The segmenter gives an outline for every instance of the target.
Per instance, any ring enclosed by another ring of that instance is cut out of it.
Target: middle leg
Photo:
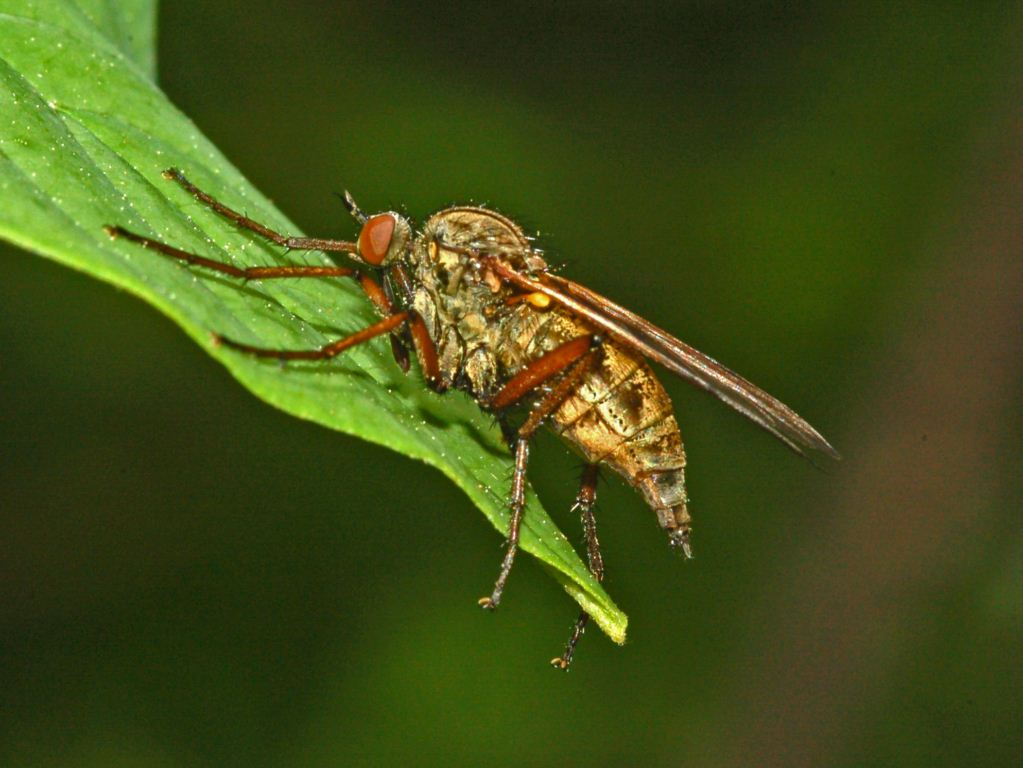
[[[213,336],[214,342],[259,358],[275,358],[281,361],[294,360],[322,360],[332,358],[351,348],[378,336],[392,331],[408,320],[408,312],[403,311],[388,317],[353,334],[315,349],[285,350],[255,346],[240,342],[215,334]]]

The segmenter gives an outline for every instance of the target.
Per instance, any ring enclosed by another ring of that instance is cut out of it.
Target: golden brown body
[[[104,227],[110,237],[122,237],[171,258],[238,279],[354,278],[383,317],[380,321],[314,350],[281,350],[254,345],[214,335],[215,341],[250,355],[281,360],[325,360],[388,333],[396,363],[407,373],[412,345],[427,385],[439,392],[453,387],[470,393],[481,407],[495,412],[516,457],[509,498],[508,546],[492,593],[478,602],[488,610],[498,606],[517,551],[523,512],[530,441],[544,423],[586,459],[575,504],[583,523],[590,571],[601,582],[604,570],[593,511],[599,465],[609,466],[642,492],[674,546],[689,556],[689,520],[684,483],[685,456],[670,401],[645,360],[651,360],[714,395],[802,455],[840,458],[832,446],[795,412],[736,373],[625,308],[579,284],[553,274],[517,224],[491,210],[475,207],[451,207],[432,216],[418,234],[406,218],[392,211],[366,216],[346,192],[344,203],[362,226],[357,241],[285,236],[241,214],[192,184],[178,169],[167,169],[163,175],[221,216],[287,249],[340,252],[373,274],[349,267],[297,265],[240,267],[183,250],[114,225]],[[562,655],[551,661],[556,668],[567,669],[590,616],[583,610]],[[513,428],[506,409],[517,404],[529,408],[525,421]]]
[[[639,491],[657,515],[660,525],[671,535],[688,537],[690,519],[684,482],[685,453],[670,399],[648,364],[609,339],[604,343],[599,363],[551,417],[551,428],[589,462],[608,466]],[[552,336],[564,331],[577,334],[585,329],[573,318],[560,312],[551,312]]]
[[[517,225],[500,215],[484,209],[467,207],[444,210],[429,219],[412,250],[413,283],[417,286],[411,306],[421,315],[437,348],[442,386],[464,389],[485,407],[498,390],[522,370],[567,341],[595,333],[585,321],[557,306],[539,308],[529,301],[515,301],[520,293],[473,263],[464,251],[484,248],[500,254],[503,261],[519,269],[542,270],[546,265]],[[657,515],[660,525],[678,541],[687,535],[689,521],[684,484],[685,455],[670,399],[646,362],[611,338],[603,337],[599,359],[573,391],[550,416],[549,426],[588,462],[608,466],[641,492]],[[557,379],[548,382],[547,389],[556,386]]]

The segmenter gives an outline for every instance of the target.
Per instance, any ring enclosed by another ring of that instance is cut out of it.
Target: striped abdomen
[[[689,516],[684,481],[685,454],[670,399],[646,361],[610,340],[604,340],[600,361],[550,419],[550,427],[590,462],[607,465],[640,491],[657,516],[660,524],[671,536],[673,545],[688,549]],[[584,325],[573,317],[551,312],[537,337],[545,339],[541,346],[549,348],[557,342],[588,333]]]

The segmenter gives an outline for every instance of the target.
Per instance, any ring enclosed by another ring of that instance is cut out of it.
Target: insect
[[[554,273],[517,223],[490,209],[471,206],[450,207],[429,217],[417,233],[405,217],[392,211],[366,216],[346,191],[343,202],[362,228],[356,241],[284,236],[226,206],[190,182],[180,170],[169,169],[162,174],[219,215],[287,249],[342,253],[357,266],[305,266],[239,267],[191,253],[116,226],[106,226],[106,232],[190,265],[241,279],[351,278],[357,281],[382,318],[358,332],[317,349],[283,350],[258,347],[216,335],[214,341],[252,356],[281,360],[326,360],[379,336],[388,335],[396,362],[406,373],[415,354],[427,386],[438,393],[454,388],[468,393],[482,409],[494,414],[514,456],[506,550],[492,591],[478,603],[491,611],[499,605],[518,549],[531,440],[542,425],[549,428],[586,460],[574,509],[580,513],[591,573],[601,582],[605,571],[594,519],[598,467],[607,466],[640,492],[675,549],[690,558],[690,517],[684,480],[685,454],[671,401],[646,360],[653,361],[718,397],[801,455],[839,456],[818,432],[791,409],[730,370],[633,313],[585,287]],[[567,670],[590,617],[582,611],[555,666]]]

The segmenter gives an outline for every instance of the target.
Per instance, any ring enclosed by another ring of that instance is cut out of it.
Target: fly
[[[646,360],[653,361],[719,398],[803,456],[840,456],[813,427],[784,404],[735,373],[632,312],[585,287],[552,272],[517,223],[490,209],[470,206],[450,207],[429,217],[417,233],[406,218],[392,210],[367,217],[346,191],[343,202],[362,228],[356,241],[285,236],[235,211],[191,183],[180,170],[169,169],[162,174],[219,215],[287,249],[345,254],[357,267],[302,265],[242,268],[185,251],[114,225],[104,228],[112,238],[120,237],[179,261],[239,279],[350,278],[357,282],[380,315],[379,322],[317,349],[283,350],[258,347],[216,335],[214,341],[252,356],[281,360],[326,360],[379,336],[388,335],[396,362],[407,373],[412,353],[416,356],[427,387],[438,393],[451,389],[464,391],[496,418],[514,456],[507,547],[494,587],[478,604],[490,611],[499,605],[518,549],[531,441],[541,426],[551,429],[586,461],[574,507],[582,519],[589,569],[600,582],[605,572],[593,514],[599,466],[608,466],[643,495],[673,547],[689,558],[691,529],[684,475],[686,459],[671,401]],[[582,611],[555,667],[567,670],[590,617]]]

